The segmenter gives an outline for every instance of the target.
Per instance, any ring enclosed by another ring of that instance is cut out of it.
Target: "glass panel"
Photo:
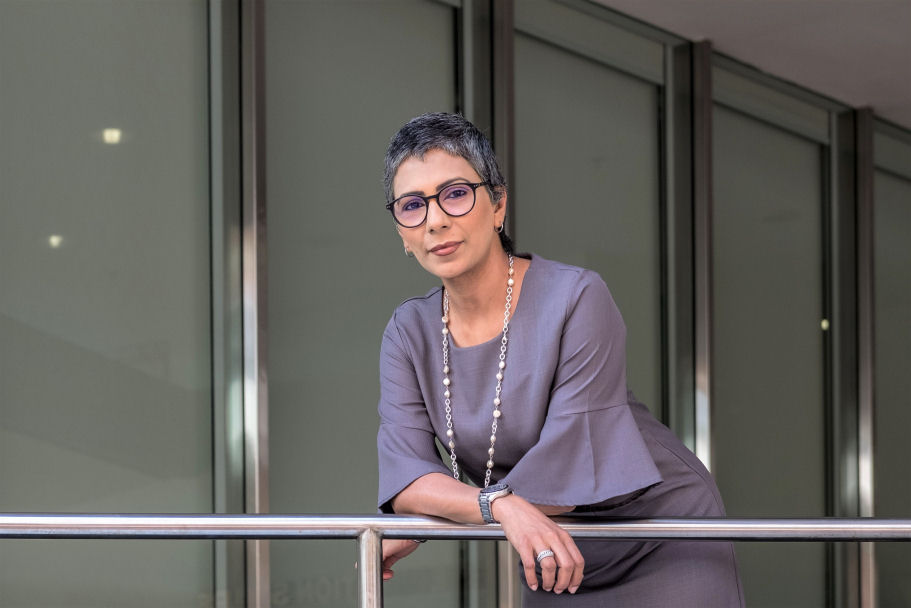
[[[38,607],[45,608],[93,608],[106,607],[191,608],[216,606],[210,577],[212,541],[184,540],[14,540],[0,539],[0,570],[3,582],[0,603],[4,608]]]
[[[737,109],[756,118],[767,121],[817,142],[827,144],[829,140],[829,112],[825,109],[768,86],[738,72],[753,70],[733,60],[716,55],[713,57],[712,82],[714,99],[718,102]]]
[[[531,2],[515,2],[515,28],[528,35],[598,61],[653,83],[662,84],[664,76],[664,45],[660,42],[637,34],[628,29],[629,25],[617,25],[609,20],[617,15],[599,7],[576,2],[574,7],[561,0],[538,0]]]
[[[825,516],[824,414],[822,312],[822,228],[821,153],[818,145],[718,105],[714,110],[713,319],[714,376],[713,421],[714,472],[730,516],[785,517]],[[782,551],[781,545],[742,543],[737,548],[746,595],[751,606],[825,606],[825,546],[817,543],[795,544]]]
[[[515,189],[511,198],[516,210],[516,233],[518,249],[598,271],[610,288],[628,327],[627,357],[629,387],[656,413],[662,412],[661,333],[658,89],[654,86],[518,32],[515,37],[516,167]]]
[[[93,2],[0,2],[0,281],[0,511],[207,512],[212,510],[209,246],[206,7],[204,2],[131,2],[100,0]],[[212,543],[4,541],[0,582],[4,606],[137,606],[196,605],[212,591]]]
[[[379,349],[382,332],[394,308],[406,298],[424,293],[436,282],[405,255],[384,202],[382,178],[384,148],[397,128],[410,118],[425,111],[453,111],[456,105],[455,9],[436,2],[414,0],[393,2],[281,1],[266,3],[267,154],[269,311],[270,455],[271,510],[275,512],[360,513],[376,511],[376,449]],[[345,543],[272,543],[271,556],[273,594],[286,594],[288,606],[346,606],[354,579],[352,547]],[[431,542],[397,566],[395,579],[385,584],[387,606],[460,606],[459,542]],[[288,590],[313,589],[311,594],[284,593]]]
[[[907,431],[911,426],[911,377],[908,373],[908,363],[911,359],[911,246],[911,180],[881,171],[875,175],[874,231],[875,373],[875,513],[877,517],[908,517],[911,512],[911,481],[907,465],[909,458]],[[880,606],[911,606],[911,546],[907,543],[878,543],[876,547]]]
[[[874,163],[877,168],[896,175],[902,176],[906,179],[911,179],[911,132],[904,131],[899,128],[878,123],[874,135]]]

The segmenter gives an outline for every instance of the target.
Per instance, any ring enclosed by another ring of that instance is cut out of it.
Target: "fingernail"
[[[573,586],[575,587],[570,587],[569,590],[570,593],[575,594],[579,587],[577,586]]]
[[[561,594],[563,592],[562,588],[561,590],[556,591],[553,593],[557,594]]]
[[[532,591],[536,591],[538,589],[538,585],[536,584],[530,587]]]

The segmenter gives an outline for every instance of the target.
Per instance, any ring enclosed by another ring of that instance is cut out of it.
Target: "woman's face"
[[[476,202],[471,211],[464,216],[452,217],[445,213],[434,198],[427,206],[427,217],[425,223],[413,228],[398,227],[398,231],[407,250],[413,253],[420,264],[428,271],[442,279],[458,277],[478,267],[491,255],[502,249],[496,229],[505,219],[506,198],[505,193],[497,204],[493,204],[487,187],[480,187],[475,190]],[[400,165],[393,181],[393,197],[398,198],[405,194],[435,195],[445,186],[455,182],[474,183],[483,181],[464,158],[437,149],[427,152],[422,159],[411,157]]]

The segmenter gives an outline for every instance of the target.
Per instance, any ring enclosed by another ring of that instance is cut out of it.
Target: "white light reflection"
[[[62,245],[63,241],[63,236],[54,234],[48,237],[48,243],[51,248],[58,248]]]
[[[115,128],[105,128],[102,132],[102,138],[104,143],[112,145],[119,144],[122,138],[122,133],[121,129]]]

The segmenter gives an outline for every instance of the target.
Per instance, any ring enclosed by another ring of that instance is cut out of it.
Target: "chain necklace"
[[[499,359],[497,366],[495,396],[493,400],[493,416],[484,483],[485,488],[489,486],[494,460],[495,445],[498,420],[501,416],[500,412],[502,384],[506,365],[505,361],[507,348],[509,323],[514,281],[514,260],[512,255],[508,253],[508,273],[504,317]],[[450,453],[451,465],[454,479],[460,479],[459,470],[455,448],[455,436],[453,427],[451,401],[451,386],[449,360],[449,296],[448,292],[444,287],[443,294],[442,338],[444,399],[447,428],[446,432]]]

